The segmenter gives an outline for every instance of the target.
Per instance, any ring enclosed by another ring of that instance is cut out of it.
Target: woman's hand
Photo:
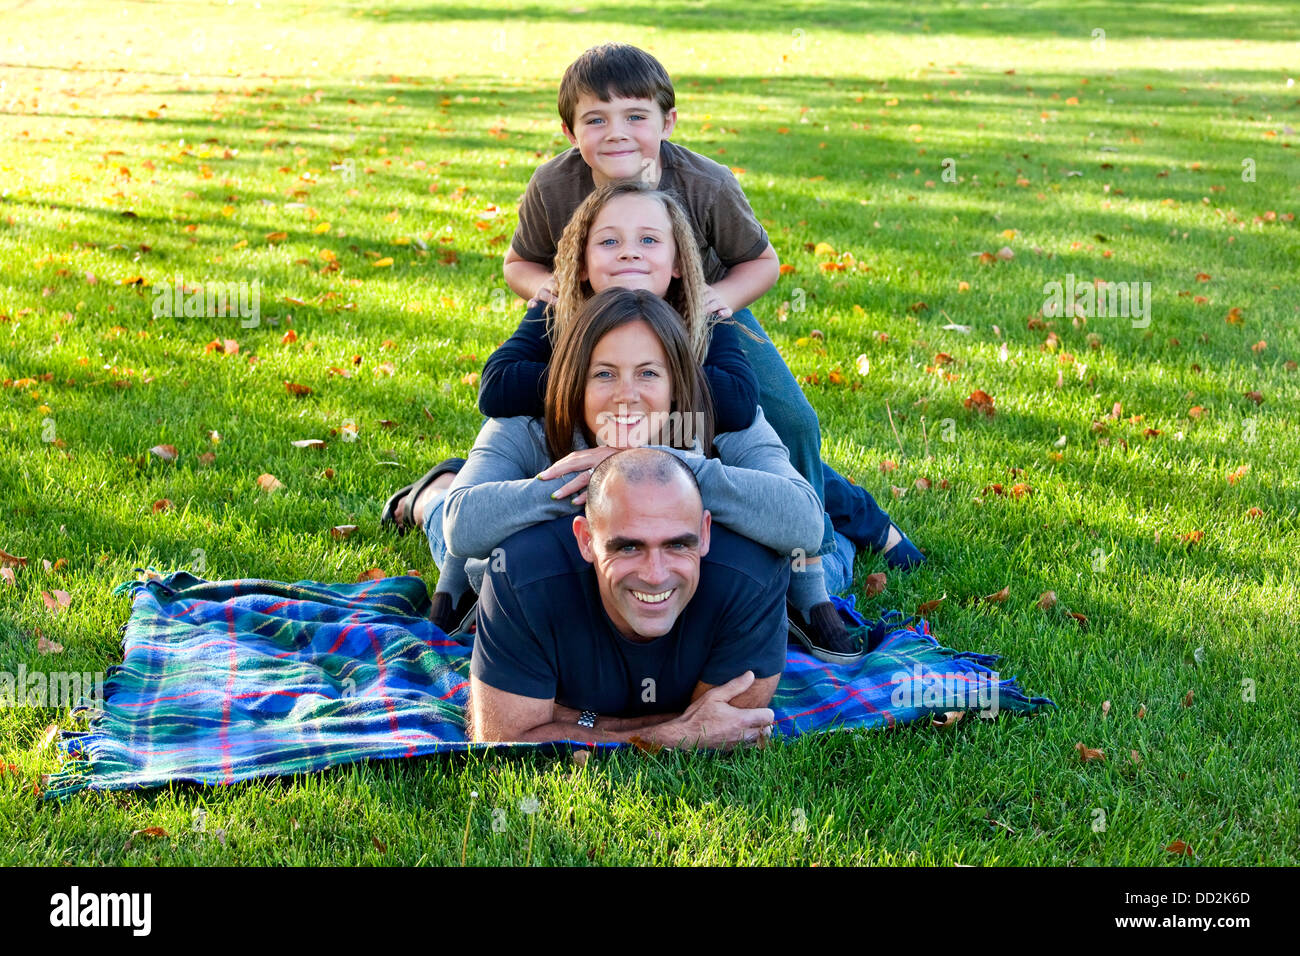
[[[550,496],[557,500],[572,495],[577,495],[572,502],[576,505],[585,504],[586,498],[585,488],[595,467],[620,449],[609,446],[600,446],[593,448],[583,449],[575,451],[554,463],[536,477],[544,481],[575,473],[573,478]]]
[[[532,308],[540,302],[551,304],[555,304],[557,301],[556,281],[553,272],[540,284],[534,295],[527,303],[527,308]]]

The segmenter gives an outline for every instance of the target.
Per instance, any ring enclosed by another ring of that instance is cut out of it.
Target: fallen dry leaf
[[[894,461],[886,459],[881,462],[879,468],[882,473],[887,473],[896,469],[897,465]]]
[[[1130,750],[1130,758],[1134,765],[1140,765],[1142,761],[1139,752],[1135,750]]]
[[[151,507],[152,512],[156,514],[157,513],[167,511],[172,508],[172,503],[170,499],[165,498],[154,501]]]
[[[972,409],[978,412],[983,412],[986,416],[991,417],[994,415],[994,401],[992,397],[982,390],[976,389],[964,402],[966,409]]]
[[[281,340],[282,344],[291,344],[297,341],[298,336],[295,330],[291,329],[284,334]]]
[[[1026,494],[1033,494],[1033,490],[1027,483],[1017,483],[1012,486],[1009,493],[1013,497],[1017,498],[1025,495]]]
[[[258,477],[257,482],[258,486],[264,491],[269,492],[276,492],[286,487],[276,477],[268,473],[263,473]]]
[[[1049,610],[1057,604],[1057,596],[1055,592],[1051,590],[1047,590],[1042,593],[1038,599],[1037,606],[1044,611]]]
[[[0,580],[3,580],[11,586],[16,586],[15,574],[12,568],[7,565],[0,566]]]
[[[332,537],[338,539],[342,539],[346,538],[358,530],[359,526],[353,525],[341,525],[332,527],[330,532]]]
[[[71,596],[68,592],[59,590],[41,592],[42,599],[48,609],[57,614],[70,605],[71,601]]]
[[[1237,307],[1232,307],[1224,318],[1227,324],[1242,324],[1243,320],[1241,309]]]
[[[923,615],[933,611],[939,607],[946,598],[946,593],[938,599],[926,602],[918,606],[916,610],[917,615]]]
[[[197,461],[202,465],[210,465],[215,462],[216,458],[215,454],[211,452],[206,452],[197,456]]]
[[[63,653],[65,646],[49,640],[43,636],[38,638],[37,647],[39,653],[43,655]]]
[[[877,572],[868,575],[866,579],[864,595],[867,599],[873,597],[881,593],[885,590],[887,583],[887,575],[882,572]]]
[[[1136,714],[1136,719],[1144,719],[1146,715],[1147,711],[1144,705],[1140,705],[1138,710]]]
[[[1244,397],[1258,405],[1262,404],[1264,399],[1262,395],[1259,391],[1252,391],[1244,393]]]
[[[286,381],[283,383],[289,393],[297,397],[301,397],[312,394],[312,389],[307,386]]]
[[[1195,419],[1199,419],[1203,417],[1205,411],[1203,407],[1198,405],[1199,406],[1194,406],[1188,410],[1188,417]]]
[[[28,562],[28,558],[24,557],[17,557],[9,554],[0,549],[0,566],[7,567],[12,567],[27,566]]]
[[[1089,621],[1088,617],[1078,612],[1067,612],[1070,616],[1078,622],[1080,626],[1086,629]]]
[[[1166,851],[1177,855],[1194,856],[1194,854],[1191,847],[1180,839],[1176,839],[1165,847]]]
[[[1003,603],[1008,599],[1010,591],[1008,585],[999,591],[979,598],[980,603]]]
[[[164,828],[157,826],[150,827],[134,830],[124,846],[124,851],[131,849],[134,843],[137,838],[151,839],[168,837],[169,833]]]
[[[1229,484],[1235,484],[1249,473],[1251,467],[1247,464],[1238,467],[1227,475],[1227,480]]]
[[[1186,708],[1191,708],[1193,701],[1194,691],[1190,688],[1189,690],[1182,700],[1182,706]]]
[[[380,580],[386,577],[385,572],[381,569],[376,567],[363,572],[358,577],[358,582]]]
[[[174,461],[178,459],[179,454],[175,446],[167,444],[163,444],[152,447],[149,452],[164,461]]]
[[[1263,511],[1257,507],[1251,507],[1247,512],[1247,517],[1254,518],[1260,517],[1263,515]]]
[[[636,735],[632,735],[628,741],[639,751],[648,755],[654,755],[663,750],[663,746],[656,742],[646,740]]]
[[[1108,700],[1103,701],[1101,708],[1103,717],[1107,717],[1111,709],[1111,702]]]
[[[1105,755],[1103,750],[1087,747],[1081,742],[1077,742],[1075,748],[1079,753],[1083,762],[1087,762],[1095,760],[1105,761]]]
[[[1187,533],[1177,535],[1180,539],[1187,543],[1189,547],[1202,541],[1204,537],[1204,533],[1198,529]]]

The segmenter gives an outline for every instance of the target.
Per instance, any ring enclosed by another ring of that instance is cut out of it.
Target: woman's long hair
[[[704,310],[704,293],[706,286],[696,239],[688,218],[673,195],[658,191],[643,183],[633,180],[608,184],[591,193],[574,213],[558,242],[554,265],[558,300],[550,313],[550,336],[555,343],[571,319],[594,293],[589,283],[580,277],[585,267],[587,245],[592,226],[604,206],[615,197],[626,194],[644,195],[659,202],[668,214],[676,247],[675,266],[680,276],[672,279],[664,298],[682,317],[691,349],[697,360],[703,362],[709,346],[710,321]]]
[[[585,396],[592,356],[599,341],[608,333],[631,322],[645,321],[657,336],[666,355],[672,397],[669,417],[652,436],[652,442],[689,450],[697,439],[706,455],[713,456],[714,414],[710,390],[701,366],[690,345],[681,317],[666,301],[649,291],[609,288],[587,300],[560,330],[552,356],[545,396],[545,428],[548,450],[554,462],[573,451],[575,430],[581,433],[593,447],[597,439],[585,422]],[[652,430],[656,424],[652,415]]]

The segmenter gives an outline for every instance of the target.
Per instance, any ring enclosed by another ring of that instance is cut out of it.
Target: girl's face
[[[680,274],[676,267],[677,251],[667,210],[655,199],[633,193],[619,195],[607,203],[598,214],[588,235],[583,269],[580,277],[589,282],[595,293],[614,286],[632,289],[645,289],[661,297],[666,294],[672,279]]]
[[[587,374],[584,403],[584,421],[599,445],[626,448],[650,444],[667,420],[672,402],[672,390],[666,354],[661,342],[649,324],[642,319],[625,324],[605,334],[595,346]]]

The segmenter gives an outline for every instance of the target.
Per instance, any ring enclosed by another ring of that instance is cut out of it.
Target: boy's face
[[[651,185],[658,185],[660,173],[658,156],[661,142],[669,137],[676,123],[677,113],[674,107],[666,116],[652,99],[616,97],[606,101],[584,92],[578,100],[574,115],[575,128],[563,127],[564,133],[593,171],[593,180],[598,187],[611,182],[632,179],[642,179]]]

